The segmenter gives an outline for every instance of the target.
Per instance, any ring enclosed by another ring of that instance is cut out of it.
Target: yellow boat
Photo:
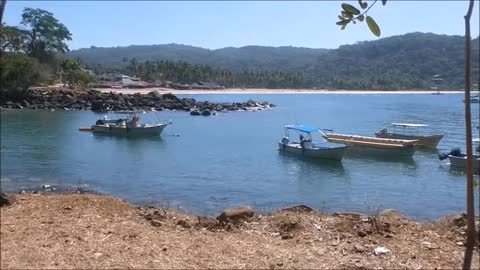
[[[398,157],[412,156],[416,150],[415,146],[418,144],[418,140],[409,140],[389,139],[372,137],[346,134],[328,133],[324,137],[328,142],[341,143],[350,146],[347,152],[349,152],[362,155],[363,154],[378,156],[400,156]]]

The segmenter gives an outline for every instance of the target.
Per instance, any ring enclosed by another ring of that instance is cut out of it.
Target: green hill
[[[69,53],[70,57],[77,57],[88,64],[106,67],[126,68],[129,59],[136,58],[139,63],[156,60],[180,61],[196,65],[202,65],[217,69],[216,73],[232,72],[235,78],[246,72],[264,74],[259,77],[295,77],[295,82],[301,81],[297,87],[309,87],[343,89],[424,89],[432,86],[431,78],[438,73],[444,80],[440,88],[457,89],[463,88],[464,48],[464,40],[462,36],[451,36],[417,32],[349,45],[345,45],[333,50],[289,47],[273,47],[251,46],[210,50],[197,47],[176,44],[135,46],[108,48],[92,48],[76,50]],[[472,44],[473,76],[475,82],[479,81],[479,41],[477,37]],[[257,80],[245,79],[253,82],[246,87],[253,87],[261,85],[274,85],[274,87],[283,87],[282,83],[256,85]],[[189,80],[209,80],[208,74],[201,74],[199,78],[188,76]],[[200,73],[203,67],[191,67]],[[283,72],[280,76],[277,72]]]

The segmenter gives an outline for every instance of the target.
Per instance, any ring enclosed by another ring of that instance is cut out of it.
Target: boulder
[[[190,115],[194,116],[198,116],[201,115],[199,111],[197,110],[192,110],[191,112],[190,110]]]
[[[12,197],[3,192],[0,192],[0,207],[7,206],[11,205],[13,202],[14,201]]]
[[[155,90],[156,91],[152,91],[148,93],[148,95],[156,99],[161,99],[162,97],[162,96],[159,92]]]
[[[242,222],[253,217],[254,216],[254,212],[252,208],[248,206],[244,206],[242,207],[241,207],[226,209],[217,217],[217,219],[221,224],[230,223],[228,222],[237,223]]]
[[[218,226],[217,220],[214,220],[216,219],[211,217],[197,216],[198,220],[196,226],[201,228],[214,229]]]
[[[28,102],[29,101],[23,100],[22,103],[23,106],[28,108],[29,107],[32,105]]]
[[[203,110],[201,114],[203,116],[210,116],[211,115],[211,111],[209,110]]]
[[[162,97],[163,98],[167,100],[176,100],[178,99],[175,95],[170,93],[165,93],[167,94],[163,94]]]

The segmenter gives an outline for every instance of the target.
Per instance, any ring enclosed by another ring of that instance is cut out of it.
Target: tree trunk
[[[3,16],[7,0],[0,0],[0,33],[1,31],[1,26],[3,22]]]
[[[471,85],[470,78],[471,48],[470,20],[474,4],[474,0],[469,0],[469,7],[467,13],[464,18],[465,20],[465,94],[465,117],[466,139],[466,146],[467,162],[466,166],[467,186],[466,202],[467,212],[467,241],[463,269],[470,269],[471,267],[472,254],[475,243],[475,224],[474,201],[473,182],[472,139],[471,119],[470,100],[470,89]]]

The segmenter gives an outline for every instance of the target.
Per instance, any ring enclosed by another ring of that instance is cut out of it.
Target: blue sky
[[[93,46],[101,47],[175,43],[191,45],[214,49],[233,46],[238,47],[247,45],[290,46],[320,48],[335,48],[344,44],[352,44],[359,41],[378,39],[369,32],[366,24],[349,25],[343,32],[335,25],[342,1],[279,2],[269,1],[196,1],[190,2],[182,1],[28,1],[8,0],[3,20],[9,25],[18,25],[24,7],[40,8],[50,11],[69,28],[73,35],[73,40],[69,44],[71,49],[75,49]],[[389,0],[385,7],[378,3],[369,13],[381,27],[383,37],[403,34],[417,31],[451,35],[464,35],[464,16],[468,5],[468,1],[399,1]],[[472,34],[475,38],[479,33],[479,4],[477,0],[472,20]]]

